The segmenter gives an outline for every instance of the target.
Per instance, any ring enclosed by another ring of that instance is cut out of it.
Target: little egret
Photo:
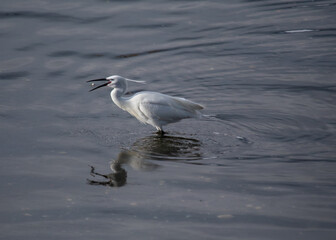
[[[201,105],[183,98],[170,96],[168,95],[156,92],[146,91],[139,92],[131,96],[124,96],[127,90],[128,82],[145,83],[144,81],[131,80],[117,75],[113,75],[106,78],[96,79],[87,81],[87,82],[106,81],[105,83],[90,90],[91,91],[106,86],[113,88],[110,94],[113,102],[121,109],[128,112],[142,123],[151,125],[157,129],[158,133],[163,134],[164,132],[162,126],[180,121],[180,120],[188,118],[199,118],[203,115],[199,111],[205,108]]]

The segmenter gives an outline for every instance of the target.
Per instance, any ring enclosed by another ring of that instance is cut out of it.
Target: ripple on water
[[[133,150],[150,159],[157,160],[198,160],[202,158],[201,149],[201,142],[195,138],[176,136],[170,136],[168,135],[164,136],[152,135],[136,140],[131,147]]]
[[[32,63],[36,59],[33,57],[17,57],[19,58],[14,58],[2,61],[0,61],[0,72],[15,72]]]
[[[259,135],[267,137],[268,140],[272,140],[284,142],[292,142],[306,140],[307,142],[312,141],[318,141],[327,140],[332,137],[327,123],[319,119],[311,118],[307,116],[297,115],[291,115],[280,113],[274,113],[265,111],[263,114],[257,114],[243,113],[234,115],[230,114],[219,114],[215,117],[225,121],[229,124],[238,128],[242,128]]]

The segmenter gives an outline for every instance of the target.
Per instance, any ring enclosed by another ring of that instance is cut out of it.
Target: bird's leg
[[[165,132],[161,129],[160,128],[157,132],[158,135],[162,137],[163,135],[164,137]]]
[[[157,132],[158,135],[163,136],[165,133],[161,127],[156,126]]]

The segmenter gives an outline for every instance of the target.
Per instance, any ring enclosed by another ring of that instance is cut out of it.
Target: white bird
[[[127,82],[146,83],[143,81],[132,80],[117,75],[113,75],[106,78],[90,80],[86,82],[105,81],[107,82],[90,90],[91,91],[106,86],[113,88],[110,94],[113,102],[121,109],[128,112],[136,118],[142,123],[151,125],[157,129],[158,133],[163,134],[164,132],[162,126],[180,121],[180,120],[188,118],[199,118],[203,115],[199,111],[205,108],[201,105],[183,98],[170,96],[162,93],[147,91],[142,91],[130,96],[125,96],[127,89]]]

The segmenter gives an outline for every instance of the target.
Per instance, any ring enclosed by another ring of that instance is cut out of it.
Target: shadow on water
[[[188,161],[201,159],[202,155],[200,151],[201,144],[199,140],[190,138],[171,136],[166,136],[152,135],[136,140],[129,149],[123,149],[118,155],[116,159],[110,162],[110,168],[112,172],[107,174],[102,174],[95,171],[95,167],[91,166],[90,176],[95,177],[103,177],[103,180],[97,180],[87,179],[88,184],[93,185],[100,185],[114,187],[120,187],[125,185],[127,181],[127,173],[123,166],[124,165],[128,165],[135,170],[148,171],[154,171],[161,166],[156,163],[152,162],[152,160],[161,161]]]

